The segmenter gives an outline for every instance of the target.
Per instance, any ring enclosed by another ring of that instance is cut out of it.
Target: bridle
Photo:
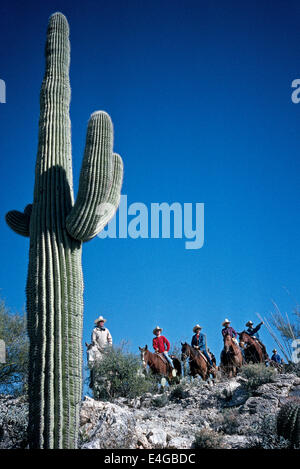
[[[144,349],[142,352],[141,350],[142,365],[145,370],[147,366],[147,364],[145,360],[145,352],[146,352]]]

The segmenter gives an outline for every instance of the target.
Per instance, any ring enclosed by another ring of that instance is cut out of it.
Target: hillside
[[[268,377],[269,382],[262,384],[252,379],[239,376],[230,380],[226,379],[214,384],[196,380],[192,383],[184,379],[179,386],[168,388],[156,394],[147,393],[135,399],[118,398],[112,402],[98,401],[86,396],[82,403],[80,433],[81,437],[80,447],[86,449],[117,448],[177,448],[182,449],[195,447],[195,440],[197,440],[196,447],[231,448],[271,448],[288,446],[286,441],[276,439],[275,421],[277,412],[286,401],[300,395],[300,378],[294,373],[279,374],[275,372]],[[26,447],[25,431],[27,418],[27,403],[21,398],[15,399],[5,396],[0,397],[0,448]]]

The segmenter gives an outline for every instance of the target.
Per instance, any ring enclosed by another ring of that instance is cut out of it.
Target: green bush
[[[173,388],[173,389],[170,394],[170,400],[180,400],[185,398],[188,396],[188,392],[186,391],[185,390],[183,385],[180,384]]]
[[[227,434],[231,435],[237,433],[238,428],[240,423],[240,419],[241,417],[238,410],[236,409],[224,409],[220,416],[220,426],[222,431]]]
[[[248,390],[253,390],[264,384],[268,383],[273,382],[275,377],[277,373],[275,369],[267,367],[263,364],[249,364],[242,367],[241,372],[241,376],[248,380],[245,385]]]
[[[141,367],[141,362],[140,357],[124,350],[124,345],[116,347],[109,347],[102,360],[95,364],[93,368],[93,397],[98,400],[111,400],[120,397],[134,398],[141,395],[146,392],[152,392],[157,390],[156,380],[149,374],[143,374]]]
[[[23,395],[27,393],[28,375],[29,339],[28,341],[25,315],[11,312],[2,299],[0,299],[0,339],[4,340],[6,347],[6,363],[0,363],[0,393],[16,396]]]
[[[164,393],[163,395],[155,397],[152,399],[151,403],[153,407],[163,407],[167,405],[169,401],[167,396]]]
[[[215,431],[211,429],[203,428],[195,434],[195,439],[192,446],[196,449],[220,449],[224,448],[224,438],[222,434]]]

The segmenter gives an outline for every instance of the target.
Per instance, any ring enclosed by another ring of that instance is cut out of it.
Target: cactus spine
[[[300,399],[292,399],[291,401],[283,405],[278,414],[277,419],[277,434],[283,437],[291,442],[294,447],[300,448]]]
[[[29,389],[29,438],[31,448],[76,448],[79,424],[79,413],[82,389],[82,350],[83,284],[81,262],[81,243],[92,239],[106,225],[118,207],[122,182],[123,164],[119,155],[113,153],[113,131],[110,117],[104,112],[96,112],[91,115],[88,125],[85,151],[81,170],[77,200],[74,205],[72,174],[71,135],[69,112],[70,96],[69,73],[70,51],[68,22],[62,13],[55,13],[50,17],[47,33],[46,52],[46,68],[40,95],[39,139],[35,173],[35,182],[33,204],[26,207],[23,213],[14,210],[6,214],[6,222],[16,233],[30,237],[29,262],[26,291],[27,297],[28,332],[30,340]],[[105,203],[106,213],[98,209]]]

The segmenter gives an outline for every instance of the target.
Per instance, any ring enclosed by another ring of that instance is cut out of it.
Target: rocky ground
[[[89,397],[83,399],[81,411],[80,442],[81,448],[90,449],[113,448],[177,448],[182,449],[194,447],[196,436],[200,434],[200,447],[233,448],[231,449],[254,447],[270,442],[275,435],[274,424],[277,412],[282,404],[291,396],[300,395],[300,378],[293,374],[279,374],[275,373],[270,382],[253,388],[249,384],[248,380],[241,376],[215,383],[206,383],[197,379],[192,383],[186,380],[176,387],[168,388],[157,394],[146,393],[141,397],[133,399],[119,398],[112,402],[97,401]],[[0,448],[15,448],[26,447],[26,428],[28,412],[27,404],[23,398],[14,399],[8,396],[0,396]]]
[[[186,383],[172,390],[167,390],[162,394],[155,395],[148,393],[139,398],[131,399],[119,398],[112,403],[96,401],[88,397],[83,400],[81,414],[81,430],[82,448],[175,448],[184,449],[193,447],[198,432],[209,438],[211,446],[236,449],[256,446],[266,439],[270,441],[275,435],[274,425],[276,413],[289,396],[298,395],[300,390],[300,378],[292,374],[275,374],[271,382],[260,386],[255,389],[250,389],[247,380],[241,376],[214,384],[210,384],[196,380],[193,384]]]

